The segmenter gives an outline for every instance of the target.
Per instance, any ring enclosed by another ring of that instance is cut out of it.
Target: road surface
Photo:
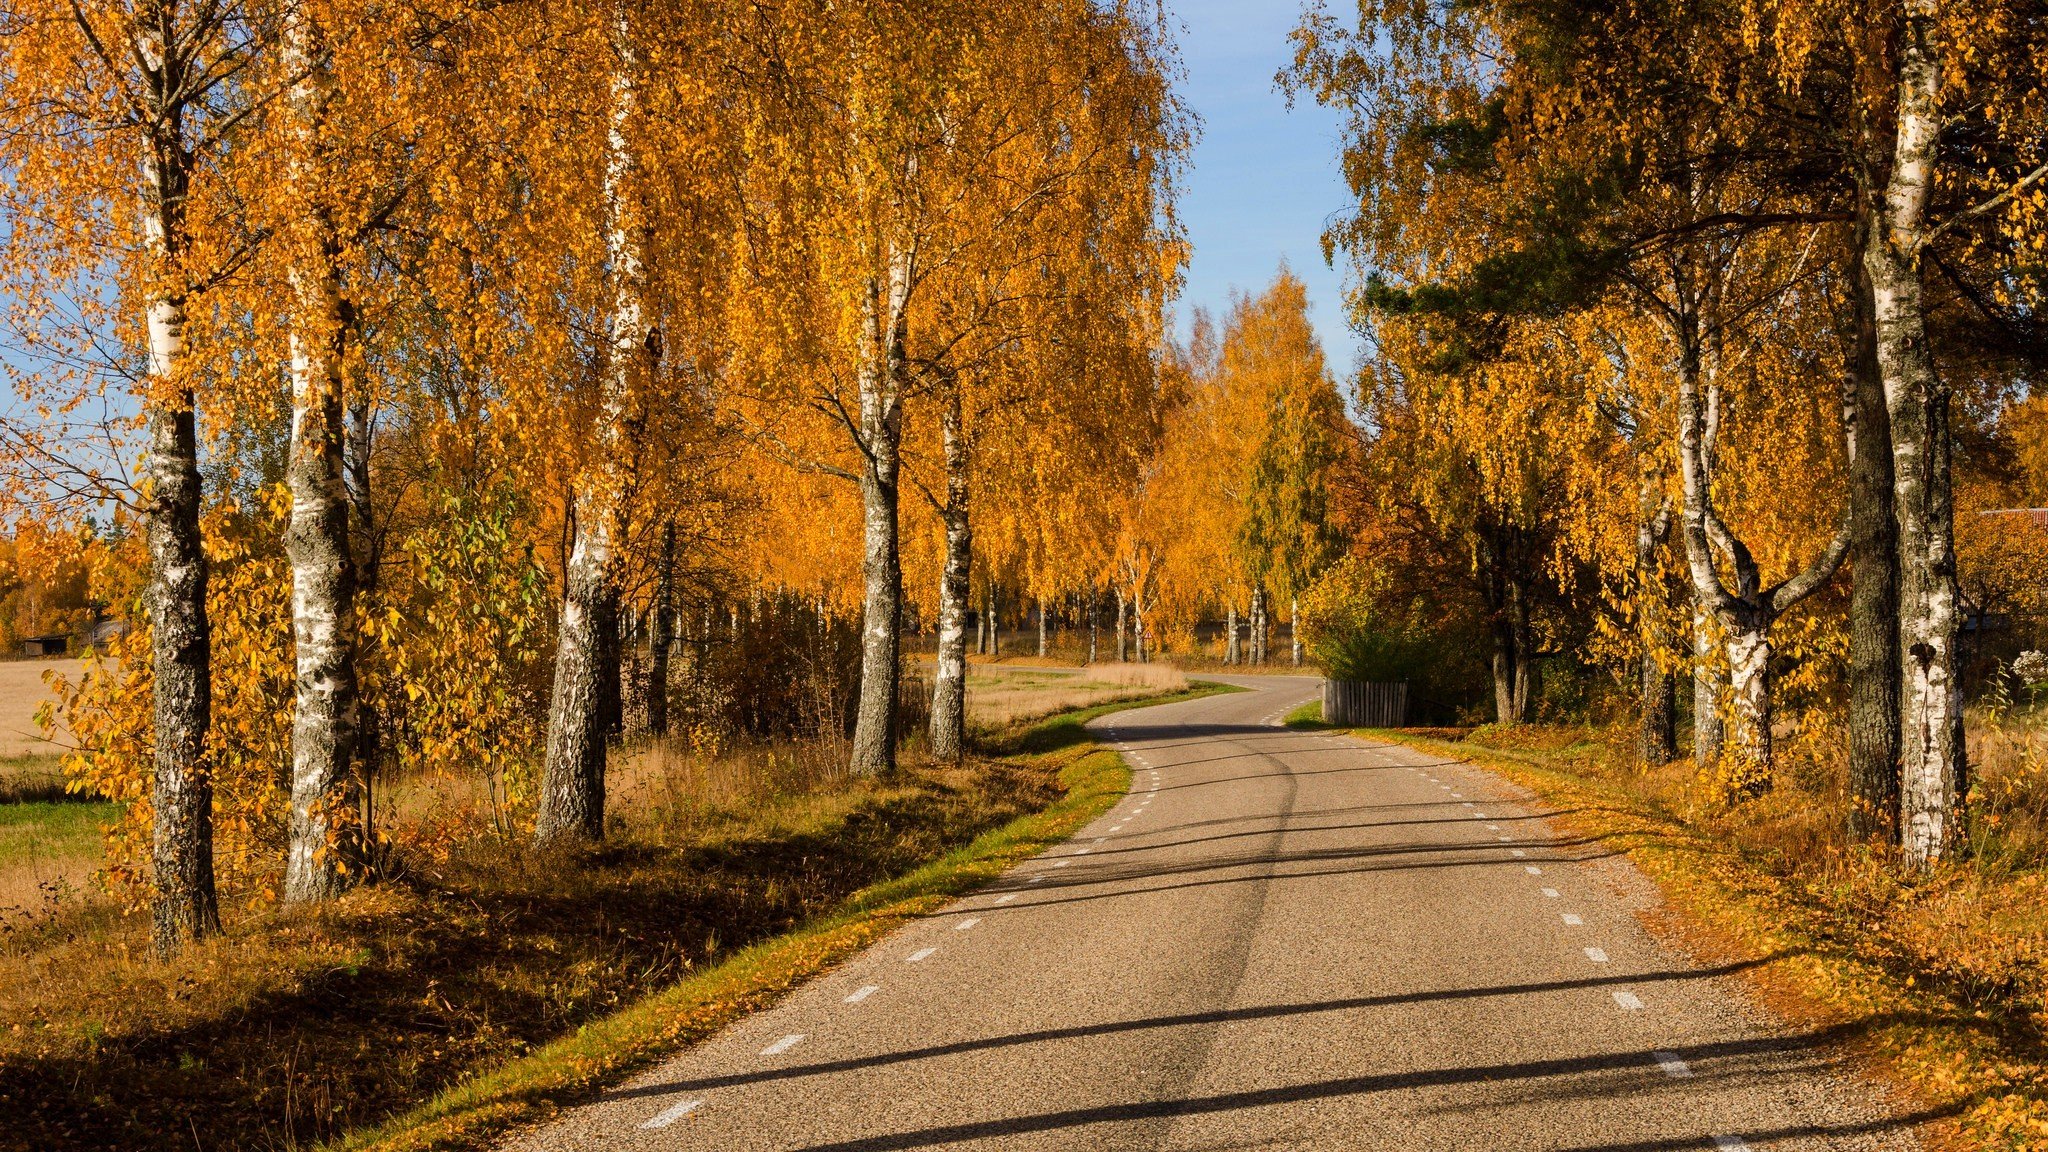
[[[1626,862],[1552,832],[1533,798],[1482,770],[1352,738],[1282,729],[1278,719],[1316,691],[1313,679],[1245,678],[1256,690],[1115,714],[1093,725],[1128,755],[1137,774],[1131,795],[1075,838],[936,916],[907,927],[765,1011],[508,1145],[522,1152],[581,1150],[1209,1149],[1578,1150],[1914,1148],[1871,1088],[1842,1068],[1822,1037],[1774,1023],[1745,1005],[1728,972],[1705,970],[1656,944],[1637,922],[1655,892]]]

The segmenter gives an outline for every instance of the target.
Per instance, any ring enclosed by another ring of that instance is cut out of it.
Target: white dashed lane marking
[[[1511,856],[1514,858],[1525,858],[1527,854],[1525,850],[1519,849],[1511,849]]]
[[[785,1036],[762,1050],[760,1054],[764,1056],[776,1056],[791,1049],[807,1037],[803,1034],[794,1034]]]
[[[1691,1078],[1693,1074],[1687,1063],[1675,1053],[1663,1051],[1653,1052],[1653,1058],[1664,1072],[1673,1079]]]
[[[1643,1009],[1643,1003],[1636,995],[1628,991],[1624,990],[1613,992],[1613,998],[1618,1006],[1625,1010],[1635,1011]]]
[[[1054,868],[1064,868],[1069,866],[1071,861],[1062,859],[1055,862],[1052,866]]]
[[[915,963],[923,961],[935,953],[938,949],[929,947],[914,952],[905,958],[907,963]]]
[[[638,1126],[642,1129],[659,1129],[667,1127],[701,1106],[702,1100],[686,1100],[670,1106]]]
[[[1602,948],[1595,947],[1588,947],[1584,949],[1584,953],[1591,962],[1598,963],[1608,963],[1608,957]]]
[[[1735,1136],[1715,1136],[1714,1141],[1717,1152],[1749,1152],[1749,1147],[1742,1138]]]
[[[1541,868],[1531,865],[1529,866],[1525,866],[1525,871],[1531,875],[1541,875],[1542,873]]]
[[[955,931],[965,931],[973,928],[980,923],[980,918],[969,918],[960,922],[955,925]]]
[[[1551,899],[1556,899],[1560,898],[1560,894],[1557,889],[1547,888],[1540,889],[1544,897]]]
[[[1009,893],[998,898],[995,902],[997,904],[1005,904],[1015,900],[1017,897],[1017,893]]]
[[[878,986],[866,985],[844,998],[844,1003],[860,1003],[879,990]]]
[[[1581,917],[1576,914],[1567,913],[1562,915],[1563,923],[1568,926],[1575,927],[1582,926],[1583,922]]]

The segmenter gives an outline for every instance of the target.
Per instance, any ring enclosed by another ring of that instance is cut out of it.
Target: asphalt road
[[[1703,969],[1657,944],[1638,923],[1656,893],[1634,869],[1596,844],[1559,838],[1533,798],[1489,773],[1393,747],[1278,727],[1279,717],[1316,691],[1308,678],[1244,679],[1257,690],[1116,714],[1095,723],[1133,761],[1134,792],[1079,836],[934,917],[907,927],[786,999],[509,1146],[521,1150],[1244,1149],[1911,1149],[1875,1089],[1840,1066],[1826,1036],[1779,1025],[1745,1004],[1730,972]]]

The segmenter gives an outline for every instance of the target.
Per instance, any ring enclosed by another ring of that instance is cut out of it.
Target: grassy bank
[[[483,836],[442,857],[415,856],[407,869],[316,914],[255,903],[235,908],[226,935],[163,965],[147,957],[143,916],[106,900],[76,900],[56,914],[12,928],[0,942],[0,1148],[267,1149],[328,1143],[355,1148],[469,1148],[752,1010],[893,927],[1065,836],[1115,801],[1128,782],[1119,760],[1090,746],[1080,723],[1125,701],[1016,730],[958,769],[912,764],[887,782],[796,775],[785,756],[764,790],[730,790],[730,803],[624,815],[618,835],[604,846],[565,855],[534,853],[517,840]]]
[[[1484,728],[1460,740],[1410,732],[1362,732],[1493,769],[1541,796],[1563,831],[1624,855],[1658,882],[1678,917],[1655,926],[1716,961],[1747,961],[1759,997],[1787,1017],[1842,1037],[1911,1098],[1935,1148],[2040,1149],[2048,1146],[2048,1013],[2048,916],[2042,912],[2043,872],[2004,859],[1963,862],[1916,878],[1831,834],[1833,811],[1815,782],[1788,777],[1775,796],[1732,808],[1705,800],[1685,764],[1644,771],[1598,734],[1584,729]]]

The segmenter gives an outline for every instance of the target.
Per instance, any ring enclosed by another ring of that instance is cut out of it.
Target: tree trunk
[[[1770,662],[1772,652],[1767,615],[1761,614],[1729,626],[1725,642],[1730,678],[1729,732],[1738,762],[1737,769],[1726,778],[1732,791],[1746,795],[1758,795],[1770,787],[1773,761]]]
[[[901,594],[898,496],[906,311],[913,269],[906,254],[892,247],[886,285],[871,284],[864,319],[864,356],[859,378],[860,435],[864,451],[860,479],[863,508],[863,632],[860,690],[850,769],[859,776],[876,776],[894,770],[897,732]]]
[[[1047,614],[1044,600],[1042,596],[1037,599],[1036,605],[1037,625],[1037,646],[1036,655],[1042,658],[1046,656],[1048,651],[1048,629]]]
[[[1098,659],[1099,607],[1099,591],[1092,589],[1089,593],[1087,608],[1088,615],[1089,633],[1087,663],[1092,666]]]
[[[1708,608],[1695,605],[1692,637],[1693,659],[1693,755],[1695,764],[1706,769],[1719,762],[1725,742],[1725,725],[1722,712],[1722,698],[1728,683],[1724,648],[1718,641],[1719,628]]]
[[[1234,601],[1228,606],[1226,619],[1227,637],[1224,659],[1226,665],[1236,665],[1239,661],[1238,622]]]
[[[294,310],[289,334],[292,419],[288,480],[291,502],[285,545],[291,567],[295,681],[291,744],[291,805],[283,898],[290,903],[334,898],[363,872],[362,778],[356,764],[359,698],[354,611],[356,583],[349,533],[349,504],[344,472],[344,368],[355,319],[343,286],[338,235],[321,197],[326,191],[323,139],[333,83],[319,26],[305,14],[286,22],[288,69],[298,75],[285,104],[299,139],[287,169],[299,217],[288,270]]]
[[[945,398],[941,424],[946,473],[946,502],[940,513],[945,527],[945,559],[941,575],[935,676],[929,726],[932,759],[942,763],[958,762],[964,753],[965,617],[971,592],[971,544],[969,450],[962,425],[961,401],[957,387],[949,387]]]
[[[1254,667],[1264,664],[1266,656],[1265,616],[1265,592],[1262,585],[1254,585],[1251,603],[1250,640],[1251,662]]]
[[[207,570],[199,527],[201,491],[191,390],[181,380],[185,368],[183,343],[184,309],[181,301],[158,299],[149,309],[152,384],[170,381],[146,413],[150,451],[144,474],[148,490],[146,534],[151,567],[146,595],[151,624],[154,715],[153,939],[159,954],[170,955],[184,943],[220,932],[212,856],[212,785],[204,757],[210,718],[210,627],[206,611]]]
[[[1877,363],[1875,314],[1867,270],[1860,258],[1851,262],[1857,342],[1855,370],[1855,449],[1850,459],[1851,561],[1849,725],[1849,829],[1853,838],[1896,843],[1899,827],[1900,664],[1897,531],[1893,506],[1893,458],[1883,379]],[[1859,223],[1859,237],[1869,229],[1868,222]]]
[[[1657,477],[1646,469],[1640,483],[1634,571],[1636,590],[1636,630],[1640,647],[1638,679],[1640,725],[1638,735],[1638,756],[1646,766],[1665,765],[1677,757],[1675,680],[1664,664],[1671,645],[1665,626],[1663,590],[1665,586],[1657,556],[1658,547],[1668,531],[1669,517],[1658,489]]]
[[[220,932],[212,857],[212,787],[205,756],[211,705],[210,628],[206,607],[208,573],[199,521],[203,493],[197,458],[193,387],[185,340],[188,301],[180,290],[167,290],[152,296],[145,309],[148,364],[143,412],[149,447],[143,470],[144,522],[149,569],[144,597],[151,624],[153,695],[153,944],[160,955],[169,956],[186,942]],[[192,161],[182,132],[181,97],[164,89],[171,73],[145,73],[145,98],[156,113],[153,136],[143,150],[142,239],[153,284],[174,285],[182,281],[189,242],[184,211]],[[145,25],[133,48],[141,59],[163,61],[169,48],[158,29]]]
[[[642,376],[659,356],[659,336],[648,318],[645,299],[644,234],[631,185],[637,164],[625,135],[637,101],[637,58],[622,27],[614,32],[621,62],[611,81],[611,104],[604,177],[607,252],[612,292],[607,353],[591,456],[576,480],[573,536],[567,568],[535,840],[543,844],[571,838],[599,840],[604,829],[607,710],[618,699],[618,606],[616,540],[622,529],[638,434],[635,413]]]
[[[1290,598],[1289,615],[1291,665],[1298,668],[1303,664],[1303,650],[1300,629],[1298,598]]]
[[[655,737],[667,736],[669,729],[668,705],[671,650],[675,644],[676,616],[674,601],[674,570],[675,530],[672,521],[663,524],[652,608],[652,624],[646,684],[646,730]]]
[[[1941,72],[1933,0],[1908,0],[1899,48],[1897,118],[1892,167],[1876,227],[1870,229],[1863,255],[1872,290],[1877,359],[1885,393],[1894,461],[1894,514],[1897,523],[1900,681],[1901,849],[1907,862],[1924,866],[1944,857],[1960,843],[1967,786],[1958,646],[1961,614],[1955,573],[1948,386],[1936,372],[1928,343],[1922,299],[1921,262],[1929,231],[1926,216],[1939,149]]]
[[[1128,662],[1129,652],[1127,640],[1127,601],[1125,593],[1120,587],[1117,591],[1116,638],[1116,656],[1118,664]]]

